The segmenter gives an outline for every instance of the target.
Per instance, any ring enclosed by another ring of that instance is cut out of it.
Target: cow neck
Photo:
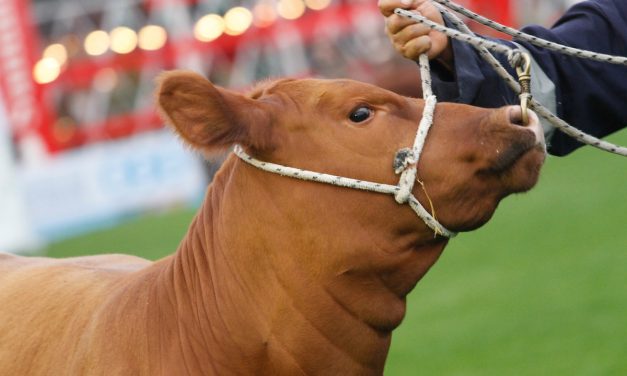
[[[381,374],[390,343],[392,329],[399,325],[405,313],[405,296],[438,257],[445,243],[441,241],[416,247],[416,241],[410,234],[378,234],[371,229],[348,225],[336,236],[324,237],[321,233],[336,234],[338,224],[331,218],[321,218],[328,209],[317,205],[302,213],[276,199],[276,191],[291,186],[283,182],[273,185],[280,176],[272,177],[231,157],[227,161],[209,189],[203,204],[170,264],[164,283],[168,302],[175,304],[176,328],[165,328],[178,344],[169,347],[181,349],[189,368],[196,368],[204,374],[256,373],[279,374],[317,373],[348,374]]]

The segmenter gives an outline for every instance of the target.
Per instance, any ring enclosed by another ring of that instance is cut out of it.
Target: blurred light
[[[53,125],[53,135],[56,140],[60,143],[67,143],[71,141],[75,135],[77,131],[76,122],[72,118],[65,116],[67,117],[60,117]]]
[[[45,57],[38,61],[35,65],[33,69],[33,77],[35,81],[40,84],[46,84],[52,82],[57,79],[60,74],[61,68],[59,62],[55,59],[51,57]]]
[[[56,60],[60,66],[64,65],[67,61],[68,57],[68,53],[64,45],[56,43],[47,47],[44,51],[42,55],[45,58],[52,58]]]
[[[209,42],[214,40],[221,36],[225,29],[225,23],[222,17],[216,14],[208,14],[199,19],[196,24],[194,28],[194,36],[200,41],[205,42]]]
[[[81,50],[81,41],[77,35],[70,34],[63,37],[60,42],[66,49],[69,58],[76,56]]]
[[[93,85],[94,89],[99,92],[104,93],[108,93],[116,87],[118,80],[118,76],[115,70],[111,68],[103,68],[97,72],[94,78]]]
[[[247,8],[241,7],[236,7],[231,9],[226,13],[224,17],[225,27],[225,33],[229,35],[239,35],[243,33],[251,26],[252,20],[252,14]]]
[[[313,10],[321,10],[326,8],[331,4],[331,0],[305,0],[305,5],[309,8]]]
[[[253,10],[254,18],[254,22],[255,26],[262,28],[267,27],[274,23],[277,17],[276,11],[275,11],[274,7],[269,4],[265,3],[260,3],[255,6]]]
[[[157,50],[163,47],[167,40],[167,32],[163,27],[155,25],[147,25],[142,28],[139,32],[139,38],[138,43],[140,48],[144,50],[152,51]]]
[[[280,0],[277,6],[277,10],[280,16],[286,19],[291,20],[297,19],[303,15],[306,9],[303,0]]]
[[[84,46],[86,53],[92,56],[98,56],[104,54],[108,49],[110,45],[110,39],[108,34],[104,31],[100,30],[96,30],[88,34],[84,42]]]
[[[133,51],[137,46],[138,41],[137,34],[131,29],[127,27],[116,27],[110,32],[111,44],[111,50],[119,54],[127,54]]]

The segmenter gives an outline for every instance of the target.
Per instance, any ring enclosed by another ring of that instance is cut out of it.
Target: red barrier
[[[200,42],[190,35],[184,39],[172,40],[158,51],[144,51],[137,49],[131,53],[124,55],[110,54],[96,58],[85,58],[71,61],[57,80],[43,87],[49,98],[57,98],[84,90],[89,90],[96,76],[105,68],[110,68],[118,72],[138,72],[151,67],[161,70],[177,68],[177,61],[191,54],[206,56],[213,53],[219,53],[230,59],[235,54],[238,47],[243,44],[256,45],[275,45],[276,34],[284,32],[284,28],[289,22],[290,32],[296,32],[304,45],[308,44],[316,37],[315,32],[323,25],[325,29],[332,29],[343,34],[354,27],[353,16],[367,9],[377,12],[373,3],[368,6],[347,5],[331,7],[319,12],[308,12],[296,21],[280,20],[271,26],[264,28],[252,28],[242,35],[238,36],[225,35],[209,43]],[[87,124],[78,124],[60,119],[46,123],[40,133],[51,153],[89,143],[105,141],[126,137],[137,131],[144,131],[161,127],[161,122],[150,108],[139,108],[130,113],[111,115],[105,120]]]
[[[498,22],[506,25],[516,27],[515,21],[512,15],[512,5],[510,0],[495,0],[491,1],[479,0],[471,0],[467,6],[473,11]],[[505,39],[509,39],[509,37],[492,29],[476,23],[472,23],[472,29],[477,33],[501,38]]]
[[[6,100],[15,135],[19,139],[34,133],[38,134],[51,153],[57,152],[89,143],[126,137],[135,132],[153,129],[160,126],[160,122],[149,107],[137,108],[125,113],[110,112],[105,119],[91,119],[88,124],[76,124],[76,120],[68,117],[63,102],[68,95],[79,96],[88,93],[99,73],[108,68],[118,73],[144,72],[148,69],[160,70],[176,68],[180,60],[192,53],[202,58],[217,53],[231,60],[241,45],[270,45],[276,42],[276,34],[285,33],[283,28],[289,24],[289,33],[296,33],[305,46],[315,40],[317,30],[332,30],[337,33],[348,33],[357,27],[354,17],[358,14],[369,14],[374,17],[378,16],[375,2],[359,3],[348,2],[316,12],[309,11],[296,21],[279,20],[268,28],[252,28],[242,35],[236,37],[224,35],[211,43],[199,42],[191,36],[192,24],[186,38],[170,41],[158,51],[143,51],[138,49],[127,55],[109,54],[95,58],[87,57],[71,59],[57,80],[51,84],[39,85],[32,80],[32,67],[39,57],[39,38],[32,21],[29,6],[31,1],[19,0],[0,0],[0,87]],[[459,0],[462,4],[478,12],[505,24],[512,25],[509,0],[486,1],[476,0]],[[143,6],[147,9],[159,8],[166,3],[162,0],[145,0]],[[194,4],[196,0],[176,0],[185,3]],[[52,107],[56,107],[60,118],[53,114]]]
[[[22,0],[0,0],[0,90],[5,101],[8,115],[15,137],[20,138],[39,133],[44,135],[46,126],[49,122],[48,107],[44,101],[42,87],[34,82],[32,78],[32,69],[37,59],[38,52],[37,34],[33,26],[30,7],[30,2]]]

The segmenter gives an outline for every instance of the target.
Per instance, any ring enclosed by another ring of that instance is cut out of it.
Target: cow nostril
[[[521,126],[524,126],[523,121],[522,110],[520,106],[514,106],[510,107],[509,115],[509,119],[510,123]]]

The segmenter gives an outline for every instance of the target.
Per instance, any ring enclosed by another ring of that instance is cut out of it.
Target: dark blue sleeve
[[[557,114],[576,128],[597,137],[603,137],[627,126],[627,67],[566,56],[534,46],[525,42],[518,42],[531,52],[535,60],[556,86]],[[550,29],[532,25],[523,29],[526,33],[565,45],[612,55],[627,56],[627,0],[591,0],[575,5]],[[434,91],[440,100],[471,104],[483,107],[497,107],[518,102],[518,98],[481,58],[471,46],[461,42],[453,41],[455,61],[454,73],[449,73],[434,63]],[[555,155],[565,155],[583,145],[560,132],[555,132],[548,151]],[[504,56],[497,56],[505,66],[509,67]]]

